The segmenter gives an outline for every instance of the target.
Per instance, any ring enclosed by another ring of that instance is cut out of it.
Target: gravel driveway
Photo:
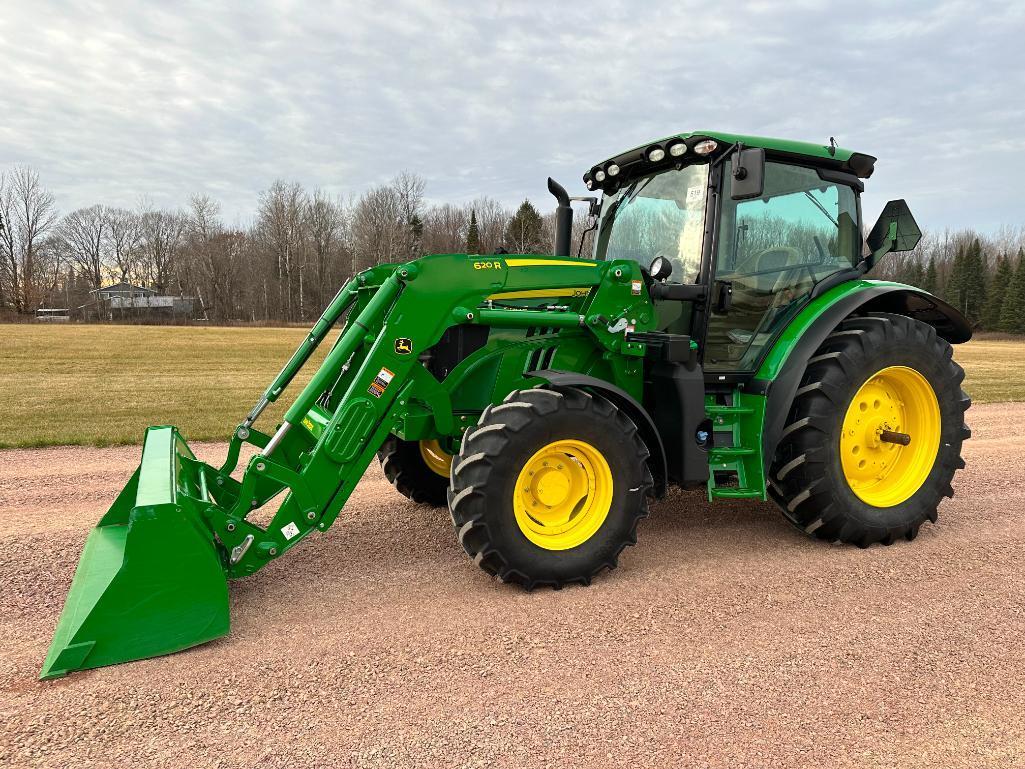
[[[768,503],[707,503],[701,493],[677,494],[656,505],[618,569],[589,587],[528,593],[494,582],[470,563],[456,541],[447,512],[408,504],[373,467],[335,525],[252,577],[232,584],[232,632],[228,637],[177,655],[91,671],[44,683],[35,681],[86,535],[134,469],[139,448],[65,448],[0,452],[0,766],[95,767],[461,766],[472,767],[968,767],[1025,765],[1025,580],[1021,575],[1025,546],[1025,403],[977,406],[968,413],[976,437],[966,444],[967,470],[957,475],[956,497],[942,506],[938,525],[925,525],[916,542],[862,550],[813,542],[794,532]],[[223,445],[196,447],[210,462],[221,458]]]

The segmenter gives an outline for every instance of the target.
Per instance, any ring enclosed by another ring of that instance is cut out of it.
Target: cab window
[[[857,198],[852,187],[822,180],[814,169],[775,162],[766,162],[763,196],[752,200],[732,201],[729,188],[732,171],[727,162],[715,275],[716,280],[732,283],[732,305],[725,314],[711,316],[706,344],[705,367],[709,370],[749,371],[756,367],[768,342],[806,302],[815,285],[825,277],[853,267],[860,258],[861,237],[858,228]]]

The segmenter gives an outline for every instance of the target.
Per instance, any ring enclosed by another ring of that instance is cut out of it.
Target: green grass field
[[[0,327],[0,393],[4,393],[0,416],[0,447],[72,444],[111,444],[140,443],[146,426],[158,424],[178,425],[188,440],[228,439],[307,332],[300,328],[204,328],[200,327],[5,325]],[[278,403],[267,410],[260,423],[266,430],[285,410]],[[312,361],[291,386],[303,385],[317,368]],[[326,343],[318,352],[316,362],[329,347]]]
[[[175,424],[189,440],[226,439],[235,425],[239,423],[307,332],[298,328],[223,328],[114,326],[0,325],[0,448],[71,444],[139,444],[147,425]],[[982,339],[956,348],[956,356],[967,371],[966,387],[976,403],[1025,399],[1025,340]],[[260,424],[267,430],[284,411],[277,404],[267,411]],[[305,383],[316,367],[311,363],[292,386]]]

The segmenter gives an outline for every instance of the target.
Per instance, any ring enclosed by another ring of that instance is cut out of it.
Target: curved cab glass
[[[673,264],[672,283],[697,283],[700,268],[708,176],[708,164],[698,164],[638,178],[604,199],[595,247],[595,258],[601,260],[630,259],[647,267],[656,256],[665,256]]]

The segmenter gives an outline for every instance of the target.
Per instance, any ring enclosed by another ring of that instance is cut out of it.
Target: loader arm
[[[647,295],[635,295],[632,282],[641,278],[635,262],[603,263],[584,260],[508,256],[485,259],[456,255],[434,255],[358,279],[341,291],[260,402],[276,399],[344,309],[360,291],[368,295],[358,316],[350,318],[322,365],[292,403],[273,436],[256,444],[263,449],[249,460],[241,484],[230,479],[231,463],[213,473],[206,468],[208,488],[227,489],[231,505],[210,504],[205,517],[228,554],[227,575],[235,577],[251,574],[298,543],[313,530],[326,530],[338,515],[383,441],[405,417],[413,399],[427,401],[435,423],[444,431],[459,429],[444,390],[417,356],[437,343],[446,330],[456,324],[477,324],[510,328],[538,326],[584,329],[609,353],[640,359],[644,346],[626,341],[624,333],[608,331],[620,317],[639,314],[649,318]],[[533,291],[550,291],[554,287],[586,290],[588,298],[578,312],[487,307],[489,297]],[[301,423],[327,390],[340,383],[344,388],[315,441]],[[289,493],[265,529],[246,519],[250,512],[285,490]],[[252,419],[247,419],[234,434],[232,456],[239,455],[234,445],[253,438]],[[614,318],[594,310],[605,306],[621,308]]]
[[[89,538],[40,677],[51,678],[71,671],[174,652],[228,633],[226,579],[252,574],[299,543],[314,530],[324,531],[334,522],[385,438],[409,417],[421,421],[426,408],[434,431],[456,442],[467,425],[467,414],[454,415],[451,391],[426,368],[421,358],[453,325],[474,324],[513,330],[537,326],[581,331],[619,374],[640,384],[645,345],[628,339],[626,330],[651,330],[655,317],[638,265],[631,261],[600,262],[555,257],[433,255],[402,265],[383,265],[359,274],[344,286],[232,436],[224,465],[216,468],[197,459],[173,426],[148,429],[139,470]],[[344,315],[338,338],[307,385],[295,397],[273,434],[254,426],[268,404],[277,401]],[[552,296],[574,296],[573,302],[529,308],[509,307],[511,299]],[[266,528],[249,519],[252,512],[284,496]],[[233,478],[244,443],[257,448],[240,479]],[[509,390],[541,381],[524,375],[509,383]],[[490,394],[496,404],[507,393],[497,389]]]

